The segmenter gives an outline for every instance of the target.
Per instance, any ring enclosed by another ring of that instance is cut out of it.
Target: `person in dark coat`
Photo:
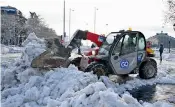
[[[160,51],[160,60],[162,63],[162,54],[164,49],[163,44],[160,44],[159,53]]]

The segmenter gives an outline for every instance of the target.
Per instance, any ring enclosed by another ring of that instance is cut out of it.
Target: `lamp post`
[[[65,0],[64,0],[63,13],[63,37],[62,39],[63,41],[66,35],[65,28]]]
[[[98,10],[98,8],[94,7],[94,32],[95,34],[96,26],[96,10]]]
[[[106,34],[107,36],[108,28],[108,24],[106,24]]]
[[[71,11],[75,11],[70,8],[69,11],[69,39],[70,41],[71,33]]]
[[[171,45],[170,40],[170,35],[169,37],[169,54],[170,52]]]
[[[88,24],[89,23],[85,22],[85,29],[88,30]]]

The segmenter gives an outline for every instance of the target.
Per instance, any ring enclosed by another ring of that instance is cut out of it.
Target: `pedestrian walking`
[[[159,53],[160,51],[160,62],[162,62],[162,54],[164,49],[163,44],[160,44]]]

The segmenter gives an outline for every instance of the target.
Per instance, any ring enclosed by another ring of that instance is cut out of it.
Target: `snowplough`
[[[139,73],[139,76],[144,79],[147,79],[155,77],[157,73],[157,64],[155,60],[151,58],[154,55],[153,51],[146,52],[149,50],[153,50],[148,46],[144,35],[139,31],[125,30],[121,30],[117,32],[112,32],[107,35],[107,37],[103,36],[93,33],[87,31],[77,30],[74,34],[72,38],[66,46],[64,46],[60,43],[58,39],[53,39],[55,40],[50,43],[48,41],[48,49],[43,53],[37,57],[33,60],[31,66],[34,68],[48,68],[67,67],[71,64],[73,64],[79,68],[79,70],[81,70],[85,72],[89,72],[91,71],[99,77],[103,75],[106,75],[113,74],[121,76],[130,74],[135,73]],[[81,40],[89,40],[97,45],[98,48],[94,48],[94,50],[90,51],[88,54],[84,55],[81,52],[80,45],[81,47]],[[76,48],[78,48],[78,54],[81,56],[71,60],[69,58],[71,55],[72,50]],[[151,55],[148,54],[153,54]]]

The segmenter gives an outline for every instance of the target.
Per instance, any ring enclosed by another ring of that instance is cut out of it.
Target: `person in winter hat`
[[[163,44],[160,44],[159,53],[160,51],[160,60],[162,63],[162,54],[164,49]]]

